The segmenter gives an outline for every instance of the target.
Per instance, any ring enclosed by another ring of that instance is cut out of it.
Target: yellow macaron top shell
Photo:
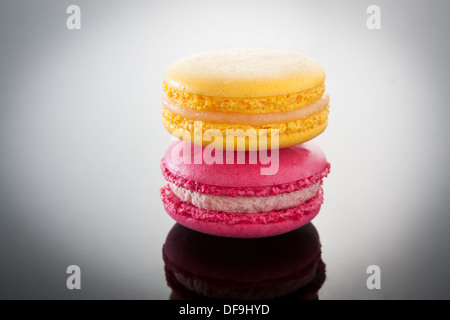
[[[183,58],[170,65],[166,71],[164,81],[167,91],[173,90],[182,93],[203,96],[230,98],[249,98],[282,96],[299,93],[303,91],[323,86],[325,78],[325,73],[321,65],[312,58],[297,53],[275,49],[255,48],[234,48],[230,49],[214,50],[200,53]]]

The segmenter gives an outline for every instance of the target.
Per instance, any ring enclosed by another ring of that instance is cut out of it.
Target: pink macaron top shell
[[[223,164],[216,163],[208,164],[201,157],[201,163],[196,164],[194,152],[197,152],[197,162],[200,149],[203,155],[204,148],[196,147],[184,141],[178,141],[171,144],[167,150],[161,164],[162,173],[167,180],[185,188],[207,193],[218,194],[229,194],[220,188],[235,188],[238,195],[247,195],[261,196],[286,192],[291,192],[297,189],[309,186],[317,182],[327,175],[329,170],[329,165],[323,152],[315,143],[310,142],[286,148],[279,149],[277,170],[272,175],[265,175],[261,174],[263,168],[274,166],[273,162],[277,161],[276,154],[269,154],[269,158],[272,163],[265,164],[261,163],[261,157],[257,156],[257,164],[249,164],[249,152],[245,152],[245,164],[238,164],[235,156],[234,161],[226,161],[227,151],[214,150],[223,153]],[[187,158],[174,160],[180,153],[173,149],[178,150],[187,150],[191,153]],[[272,188],[279,189],[267,192],[267,188]],[[183,159],[192,159],[189,163]],[[203,185],[207,187],[202,190]]]

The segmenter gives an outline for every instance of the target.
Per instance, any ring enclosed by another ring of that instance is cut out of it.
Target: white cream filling
[[[170,182],[170,187],[176,196],[181,200],[202,209],[213,211],[219,211],[231,213],[252,213],[265,212],[275,210],[279,210],[297,206],[314,197],[319,189],[321,183],[317,183],[307,188],[288,193],[264,197],[257,196],[253,197],[249,196],[241,196],[233,197],[218,195],[204,194],[182,188]]]

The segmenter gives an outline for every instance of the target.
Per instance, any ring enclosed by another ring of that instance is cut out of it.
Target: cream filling
[[[204,194],[193,191],[177,186],[173,183],[169,183],[172,190],[177,197],[181,200],[202,209],[213,211],[218,211],[232,213],[251,213],[266,212],[274,210],[279,210],[297,206],[314,197],[319,189],[321,183],[317,183],[307,188],[288,193],[285,193],[271,196],[263,197],[240,196],[234,197],[218,195]]]
[[[312,115],[320,112],[326,109],[329,104],[329,95],[326,91],[321,99],[311,104],[295,110],[279,112],[260,114],[234,113],[229,113],[213,111],[199,111],[179,104],[165,95],[163,95],[163,107],[171,112],[186,118],[189,119],[194,119],[199,121],[249,125],[261,125],[275,123],[285,123],[308,117]]]

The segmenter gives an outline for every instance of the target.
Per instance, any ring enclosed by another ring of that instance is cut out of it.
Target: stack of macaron
[[[165,129],[181,140],[171,143],[161,162],[161,170],[168,184],[161,189],[161,198],[168,214],[180,224],[190,229],[211,235],[235,238],[260,238],[284,234],[307,224],[318,214],[323,201],[322,180],[329,172],[330,166],[322,150],[311,140],[326,129],[329,109],[329,97],[325,90],[325,73],[320,64],[311,58],[297,53],[272,49],[245,48],[207,51],[181,59],[171,64],[164,75],[162,116]]]

